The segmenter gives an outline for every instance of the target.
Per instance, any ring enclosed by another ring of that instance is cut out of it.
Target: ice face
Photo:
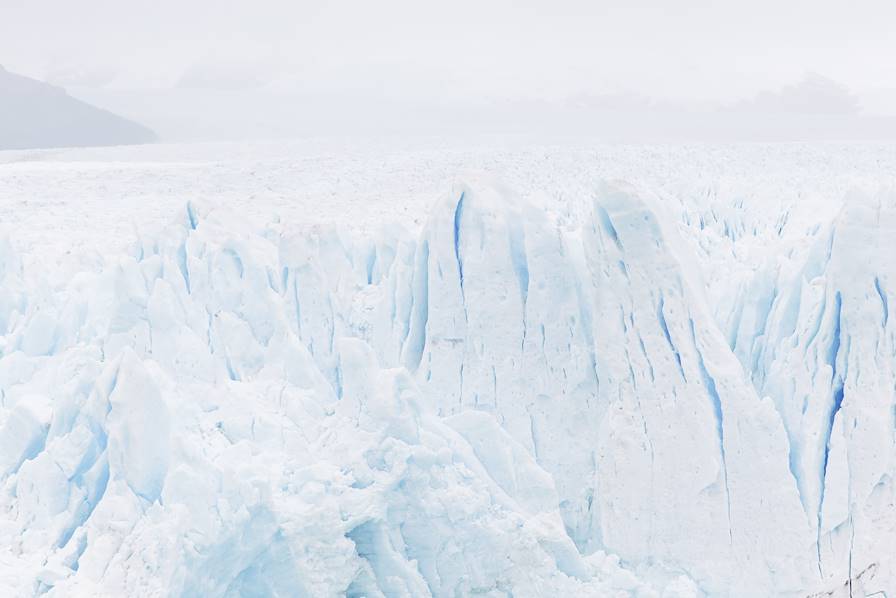
[[[806,586],[809,571],[804,546],[812,541],[786,461],[787,437],[772,404],[757,397],[713,322],[699,289],[695,289],[649,204],[649,194],[623,186],[606,186],[597,191],[590,219],[569,232],[517,206],[495,189],[460,187],[436,209],[422,235],[426,258],[415,263],[413,303],[424,316],[410,324],[423,329],[422,353],[409,363],[439,413],[461,413],[471,408],[491,412],[553,477],[559,494],[561,515],[570,536],[584,554],[606,546],[631,563],[660,558],[668,566],[687,570],[707,592],[718,595],[734,585],[747,594],[759,588],[796,589]],[[757,553],[790,565],[777,571],[749,557]],[[774,544],[755,529],[777,529]]]
[[[398,365],[406,339],[381,340],[396,350],[376,352],[350,320],[363,294],[388,289],[413,302],[415,283],[400,270],[418,262],[414,241],[394,234],[378,244],[347,248],[336,234],[282,236],[241,227],[235,217],[204,218],[189,204],[170,226],[138,242],[131,255],[111,256],[97,273],[83,273],[61,288],[47,289],[25,274],[5,344],[2,367],[4,414],[0,456],[4,470],[4,541],[14,549],[4,556],[4,589],[11,595],[377,595],[538,594],[601,595],[615,590],[659,594],[602,553],[585,557],[565,532],[553,479],[489,413],[464,410],[442,419],[410,371]],[[383,321],[369,330],[387,336],[409,328]],[[5,263],[17,263],[9,250]]]
[[[890,318],[896,203],[891,195],[851,195],[831,221],[806,234],[795,215],[761,217],[694,201],[682,206],[644,184],[600,183],[575,214],[547,210],[493,179],[470,177],[439,199],[419,232],[387,224],[364,236],[337,228],[248,220],[236,211],[187,202],[165,227],[141,230],[133,247],[54,284],[22,262],[9,243],[0,243],[0,348],[0,448],[3,593],[8,595],[395,596],[515,595],[748,596],[884,590],[894,587],[894,325]]]
[[[819,230],[814,241],[795,264],[772,273],[760,272],[757,277],[769,291],[756,317],[742,324],[735,348],[750,347],[737,352],[757,388],[775,402],[789,437],[789,464],[799,489],[802,506],[816,536],[816,565],[818,575],[832,586],[839,580],[892,575],[892,562],[877,555],[892,552],[894,537],[880,529],[893,529],[892,484],[894,425],[894,334],[889,318],[889,295],[881,281],[893,281],[893,232],[896,221],[896,196],[884,190],[876,194],[851,192],[833,221]],[[892,582],[884,582],[880,587],[892,587]]]

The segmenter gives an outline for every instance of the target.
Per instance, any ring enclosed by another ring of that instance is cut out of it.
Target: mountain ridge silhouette
[[[141,144],[155,142],[158,138],[152,130],[138,123],[70,96],[63,88],[10,72],[0,65],[0,150]]]

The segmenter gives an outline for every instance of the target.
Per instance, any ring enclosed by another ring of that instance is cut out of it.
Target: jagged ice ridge
[[[680,203],[662,192],[621,182],[601,184],[577,214],[558,214],[525,200],[499,182],[472,177],[437,201],[419,233],[388,224],[366,237],[323,226],[249,225],[234,212],[189,202],[165,227],[142,231],[130,250],[56,284],[24,264],[8,241],[0,245],[0,547],[0,587],[5,595],[362,596],[748,596],[867,595],[896,588],[896,333],[890,313],[896,243],[896,195],[852,193],[836,216],[801,236],[812,240],[806,247],[787,241],[789,210],[776,219],[751,218],[740,204]],[[789,248],[785,257],[757,262],[736,256],[751,238]]]

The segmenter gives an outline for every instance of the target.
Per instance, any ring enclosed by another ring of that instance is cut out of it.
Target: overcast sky
[[[873,100],[896,88],[896,4],[891,1],[756,0],[745,2],[699,0],[655,1],[518,0],[433,2],[405,0],[356,1],[286,0],[0,0],[0,63],[12,71],[53,82],[83,95],[120,101],[138,91],[205,90],[225,92],[257,90],[270,94],[297,92],[456,101],[476,99],[560,99],[581,94],[632,92],[655,98],[731,101],[794,83],[809,72],[820,73]]]

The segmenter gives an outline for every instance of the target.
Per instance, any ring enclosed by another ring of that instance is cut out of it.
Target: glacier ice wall
[[[751,596],[892,590],[896,583],[894,497],[894,326],[889,315],[896,209],[892,196],[852,196],[832,223],[813,232],[814,245],[778,261],[708,263],[721,246],[735,254],[750,237],[747,218],[692,206],[684,211],[646,189],[619,183],[600,186],[576,220],[534,207],[494,181],[476,179],[457,186],[435,205],[419,235],[387,224],[363,239],[326,228],[273,221],[259,231],[233,214],[188,204],[168,227],[142,233],[131,251],[51,285],[42,273],[25,269],[8,242],[0,243],[0,456],[3,589],[12,595],[310,595],[392,596],[515,595]]]
[[[849,579],[893,592],[893,555],[896,548],[896,489],[893,484],[896,431],[896,344],[889,312],[896,245],[896,195],[886,190],[873,194],[854,192],[847,196],[839,213],[819,231],[799,259],[760,269],[745,281],[744,296],[761,295],[765,298],[721,317],[736,331],[731,345],[757,390],[773,400],[786,428],[790,446],[789,466],[797,482],[801,503],[815,535],[817,574],[832,586]],[[866,582],[872,578],[883,578],[886,582]]]

